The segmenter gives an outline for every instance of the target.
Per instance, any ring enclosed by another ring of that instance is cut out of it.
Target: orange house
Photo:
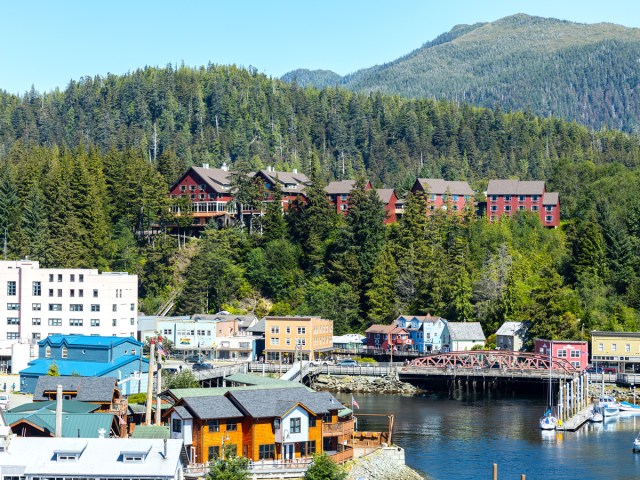
[[[338,413],[346,408],[328,392],[313,392],[298,387],[266,390],[246,389],[227,390],[224,394],[201,397],[183,397],[165,414],[170,424],[171,438],[183,439],[191,464],[203,464],[229,454],[240,455],[253,461],[289,461],[311,458],[313,454],[325,452],[339,462],[353,458],[353,451],[350,445],[354,422],[350,415],[341,417]]]
[[[314,360],[323,352],[330,351],[333,347],[333,321],[315,317],[283,317],[267,316],[265,320],[265,354],[268,361],[292,362],[299,359],[301,354],[303,360]]]

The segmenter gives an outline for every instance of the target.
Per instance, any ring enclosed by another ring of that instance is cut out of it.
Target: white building
[[[12,355],[12,345],[34,343],[52,334],[72,334],[118,336],[136,336],[137,329],[138,291],[138,276],[119,272],[99,272],[95,269],[41,269],[37,261],[22,260],[18,261],[0,261],[0,358],[0,369]]]
[[[101,479],[122,480],[126,479],[181,480],[184,476],[180,455],[182,444],[181,440],[103,438],[60,438],[14,437],[1,436],[0,441],[0,478],[35,480],[54,478],[61,480],[81,479]]]

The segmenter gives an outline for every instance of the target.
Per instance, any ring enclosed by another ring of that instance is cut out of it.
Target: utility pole
[[[150,342],[150,354],[149,361],[148,380],[147,391],[146,408],[145,425],[149,426],[152,425],[152,417],[153,383],[154,358],[155,348],[155,339],[152,338]]]
[[[161,392],[161,381],[162,383],[161,374],[162,370],[161,361],[163,348],[162,347],[162,337],[158,335],[158,344],[157,361],[158,365],[157,372],[156,398],[156,413],[155,424],[160,427],[161,423],[161,400],[160,396]]]

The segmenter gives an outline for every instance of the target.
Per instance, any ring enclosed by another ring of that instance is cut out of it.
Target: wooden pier
[[[556,426],[556,430],[561,431],[569,431],[573,432],[579,430],[584,424],[588,422],[592,410],[592,406],[589,405],[579,410],[576,414],[564,421],[563,421],[561,425]]]

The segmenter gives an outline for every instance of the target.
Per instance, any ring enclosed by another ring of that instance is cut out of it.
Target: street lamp
[[[222,459],[225,459],[226,455],[225,448],[225,442],[229,443],[230,438],[228,434],[228,433],[223,436],[222,435],[221,444],[221,448],[222,450],[221,455]]]

